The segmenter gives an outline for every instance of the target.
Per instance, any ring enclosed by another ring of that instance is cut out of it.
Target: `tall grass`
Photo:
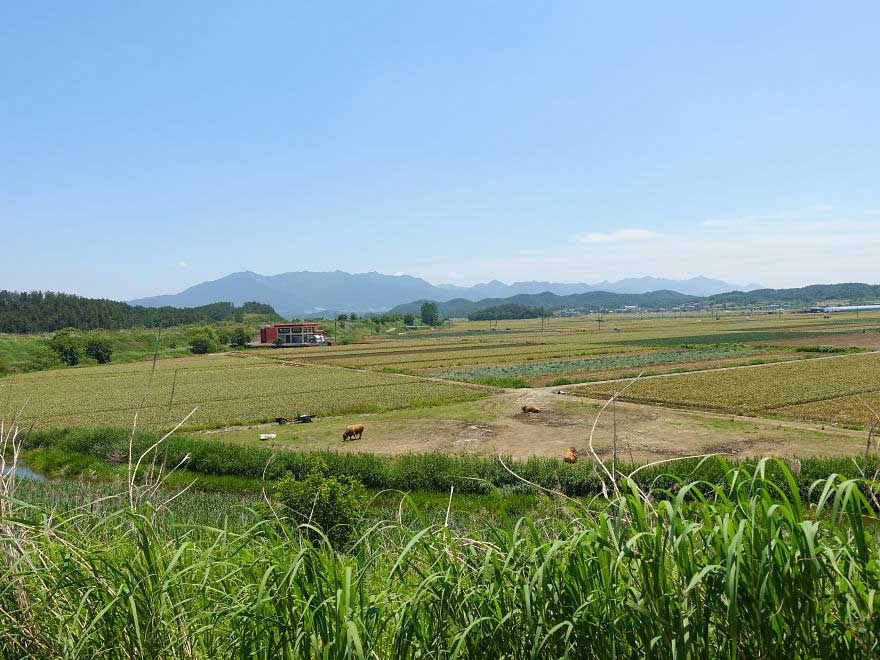
[[[731,468],[721,484],[679,483],[660,500],[631,481],[622,481],[619,498],[563,508],[564,514],[462,536],[442,524],[418,530],[393,521],[372,525],[346,555],[277,524],[259,524],[244,530],[169,525],[150,506],[113,512],[54,515],[12,499],[0,544],[15,544],[18,560],[0,566],[0,653],[5,657],[60,658],[352,658],[873,657],[879,652],[874,604],[880,581],[876,512],[855,481],[832,476],[815,484],[815,508],[805,505],[793,476],[783,464],[763,461],[752,469]]]

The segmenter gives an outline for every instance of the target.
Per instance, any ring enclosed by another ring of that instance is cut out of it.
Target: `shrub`
[[[355,526],[366,504],[362,483],[352,477],[334,476],[325,477],[319,469],[315,469],[301,481],[288,476],[277,484],[275,490],[275,498],[281,504],[284,516],[299,525],[306,525],[300,529],[305,535],[313,540],[319,540],[322,533],[334,548],[345,548],[354,540]]]
[[[245,347],[250,340],[250,334],[242,327],[237,327],[230,333],[229,343],[234,346],[241,347]]]
[[[211,328],[201,328],[194,332],[190,339],[190,351],[195,354],[204,354],[220,351],[220,344],[218,336]]]
[[[84,350],[86,356],[96,361],[101,364],[105,364],[111,362],[113,349],[111,343],[108,339],[101,337],[92,337],[86,342]]]
[[[61,362],[69,366],[73,366],[79,363],[82,353],[82,349],[79,343],[71,336],[67,330],[63,330],[55,333],[50,342],[50,346],[56,354]]]

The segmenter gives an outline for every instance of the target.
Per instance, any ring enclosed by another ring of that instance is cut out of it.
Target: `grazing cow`
[[[569,447],[566,452],[564,458],[564,462],[567,463],[573,464],[578,462],[578,453],[576,447]]]
[[[526,404],[521,407],[523,413],[540,413],[540,408],[533,404]]]
[[[347,440],[360,439],[364,431],[364,424],[355,424],[347,426],[342,436],[343,442]]]

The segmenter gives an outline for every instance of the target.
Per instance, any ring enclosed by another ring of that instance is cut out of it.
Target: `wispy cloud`
[[[580,241],[587,244],[626,241],[632,241],[659,238],[661,234],[649,230],[632,228],[630,229],[622,229],[607,233],[590,233],[576,238]]]
[[[783,209],[779,211],[728,218],[711,217],[701,222],[701,226],[712,228],[721,228],[739,226],[755,223],[770,223],[791,222],[797,219],[805,219],[816,218],[818,214],[829,213],[835,207],[825,204],[818,204],[810,207]]]
[[[184,268],[184,269],[189,267],[189,263],[186,261],[179,261],[175,264],[180,268]]]

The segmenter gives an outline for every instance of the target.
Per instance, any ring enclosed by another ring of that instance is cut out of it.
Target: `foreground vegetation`
[[[864,482],[831,476],[811,487],[816,507],[806,507],[790,472],[778,463],[772,479],[763,461],[752,469],[731,468],[720,483],[678,482],[667,492],[646,491],[627,479],[619,480],[620,495],[580,502],[551,498],[539,516],[462,530],[455,526],[457,499],[452,497],[444,521],[427,527],[399,520],[361,521],[351,541],[335,548],[315,529],[270,516],[236,530],[220,521],[212,525],[179,524],[167,497],[137,497],[117,510],[59,512],[5,498],[0,519],[0,651],[6,657],[57,658],[152,658],[285,657],[358,658],[811,657],[834,658],[873,657],[879,652],[873,597],[880,585],[880,557],[871,487]]]

